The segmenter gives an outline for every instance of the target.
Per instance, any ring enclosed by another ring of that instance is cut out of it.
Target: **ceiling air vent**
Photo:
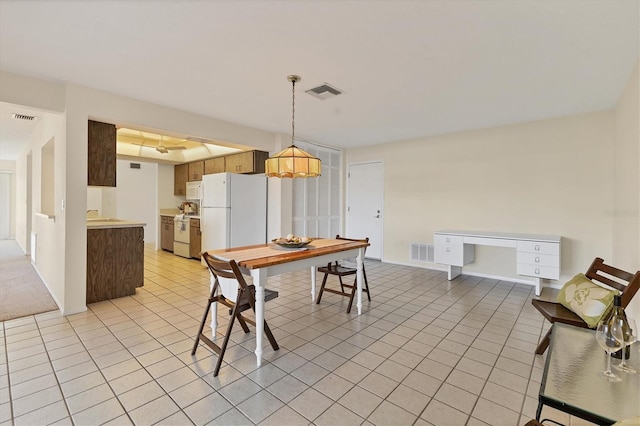
[[[33,121],[37,119],[37,116],[26,115],[22,114],[14,113],[12,114],[12,118],[16,119],[21,120]]]
[[[325,82],[324,84],[308,90],[305,92],[317,98],[322,100],[337,96],[343,93],[342,91],[332,86]]]

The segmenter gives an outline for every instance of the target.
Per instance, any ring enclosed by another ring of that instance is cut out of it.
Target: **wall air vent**
[[[430,244],[411,243],[411,248],[410,259],[414,261],[427,262],[434,263],[434,246]]]
[[[33,121],[37,119],[37,116],[26,115],[22,114],[14,113],[12,114],[12,118],[19,120]]]
[[[322,100],[337,96],[343,93],[342,91],[332,86],[327,83],[321,85],[308,90],[305,92],[317,98]]]

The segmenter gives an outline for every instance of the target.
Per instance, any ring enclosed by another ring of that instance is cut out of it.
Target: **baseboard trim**
[[[473,276],[475,277],[491,279],[535,286],[535,282],[524,279],[507,277],[494,275],[471,271],[467,271],[463,270],[461,275]],[[384,262],[386,263],[404,266],[414,267],[442,272],[447,272],[446,266],[418,265],[413,264],[404,262],[386,261]],[[561,288],[563,285],[554,285],[549,285],[549,287],[556,288]]]

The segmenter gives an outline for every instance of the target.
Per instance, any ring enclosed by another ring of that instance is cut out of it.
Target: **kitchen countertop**
[[[87,220],[87,229],[103,229],[114,228],[137,227],[141,227],[146,226],[146,223],[124,220],[109,218],[94,218],[96,219]]]
[[[191,215],[184,215],[185,220],[187,218],[201,219],[199,215],[193,215],[189,214]],[[175,218],[176,214],[171,214],[161,213],[160,216],[168,216],[174,218]],[[180,213],[177,215],[181,215]]]

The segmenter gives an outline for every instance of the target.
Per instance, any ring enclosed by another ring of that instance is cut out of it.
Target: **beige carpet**
[[[57,310],[57,305],[30,263],[30,258],[23,253],[15,240],[0,240],[0,321],[5,321],[30,315]]]

